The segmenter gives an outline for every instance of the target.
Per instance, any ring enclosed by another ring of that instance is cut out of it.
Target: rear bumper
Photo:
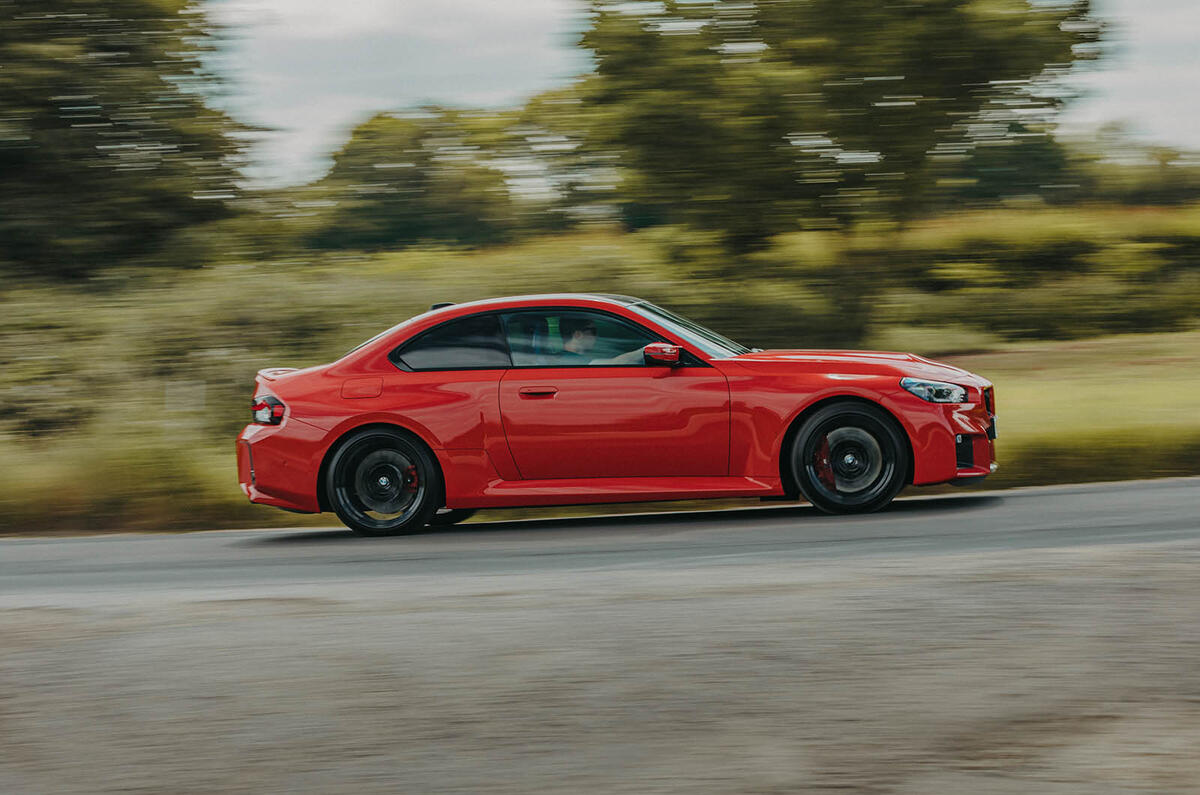
[[[304,513],[320,513],[315,472],[319,470],[321,450],[324,434],[322,430],[287,417],[280,426],[247,425],[238,437],[236,446],[239,484],[243,492],[251,502]]]

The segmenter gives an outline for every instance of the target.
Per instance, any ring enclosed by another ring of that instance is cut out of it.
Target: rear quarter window
[[[404,368],[419,371],[436,370],[501,369],[512,367],[508,347],[501,329],[499,316],[492,314],[465,317],[443,323],[398,347],[389,356],[392,362]]]

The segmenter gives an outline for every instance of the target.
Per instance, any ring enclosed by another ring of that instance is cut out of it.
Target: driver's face
[[[574,332],[574,339],[576,351],[586,353],[594,348],[597,340],[597,332],[594,326],[590,325]]]

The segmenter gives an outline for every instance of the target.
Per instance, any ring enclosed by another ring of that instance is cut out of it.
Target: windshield
[[[693,321],[649,303],[643,302],[630,306],[634,309],[696,346],[712,357],[721,358],[735,356],[751,352],[751,349],[725,337]]]

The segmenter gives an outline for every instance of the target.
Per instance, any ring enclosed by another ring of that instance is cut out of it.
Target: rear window
[[[393,351],[389,358],[395,363],[412,370],[502,369],[511,367],[511,360],[498,315],[476,315],[450,321],[425,332]]]

